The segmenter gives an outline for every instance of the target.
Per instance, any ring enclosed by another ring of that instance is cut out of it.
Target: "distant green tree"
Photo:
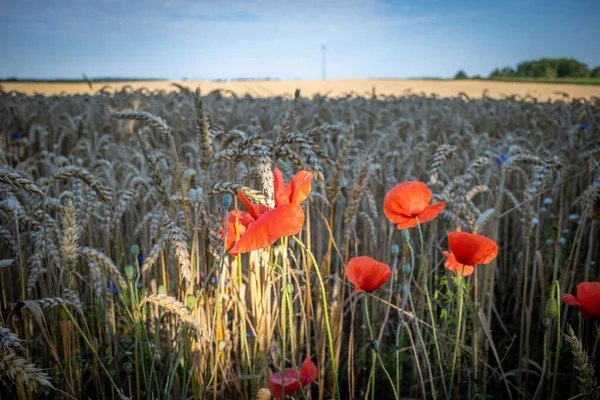
[[[599,66],[590,70],[590,72],[589,76],[593,78],[600,78],[600,66]]]
[[[506,67],[501,70],[495,69],[490,73],[490,78],[513,76],[518,77],[551,78],[581,78],[589,76],[590,72],[587,65],[577,60],[565,58],[555,59],[542,58],[537,60],[525,61],[518,64],[516,70]]]
[[[454,79],[459,80],[469,79],[467,74],[462,70],[459,70],[454,77]]]

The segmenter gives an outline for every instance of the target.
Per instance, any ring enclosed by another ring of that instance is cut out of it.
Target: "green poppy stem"
[[[369,330],[371,341],[372,354],[371,379],[371,389],[372,399],[374,398],[375,388],[375,362],[376,358],[380,363],[381,367],[389,381],[392,388],[394,394],[394,398],[397,400],[399,399],[394,383],[381,358],[378,351],[378,344],[375,340],[370,320],[369,314],[368,293],[365,293],[364,298],[365,317],[367,325]]]
[[[434,342],[436,350],[436,354],[438,359],[438,365],[446,399],[450,399],[445,380],[441,354],[437,337],[437,332],[434,314],[430,297],[428,289],[427,280],[427,271],[424,254],[424,242],[423,235],[419,219],[415,217],[420,238],[421,262],[421,266],[424,277],[423,279],[424,283],[424,290],[426,298],[428,309],[430,316],[433,335]]]
[[[304,249],[311,259],[315,267],[314,270],[317,276],[320,285],[322,297],[322,304],[324,317],[328,338],[329,351],[332,365],[332,371],[334,382],[335,395],[337,400],[341,400],[339,386],[337,370],[337,365],[335,360],[335,356],[333,344],[333,340],[327,307],[326,289],[320,272],[319,265],[311,251],[307,249],[303,242],[294,236],[291,238]]]
[[[458,275],[459,304],[458,307],[459,314],[458,318],[457,331],[456,335],[455,344],[451,374],[451,378],[450,385],[451,389],[453,389],[455,368],[457,359],[458,350],[460,337],[462,321],[463,296],[463,290],[462,286],[463,278],[461,275]]]

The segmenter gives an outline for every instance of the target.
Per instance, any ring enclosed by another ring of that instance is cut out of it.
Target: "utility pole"
[[[325,80],[326,78],[326,57],[325,59],[326,53],[326,46],[324,45],[321,46],[322,52],[322,80]]]

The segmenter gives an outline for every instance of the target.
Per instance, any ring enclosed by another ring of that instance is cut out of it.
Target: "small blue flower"
[[[579,127],[580,130],[585,130],[589,127],[585,124],[580,124]]]
[[[11,137],[13,140],[17,140],[21,139],[21,135],[17,132],[13,132],[11,135]]]
[[[255,335],[253,330],[251,329],[250,328],[248,335],[250,338],[254,338]]]
[[[226,278],[224,281],[224,286],[226,287],[228,284],[228,282]]]
[[[215,276],[211,277],[211,282],[212,284],[216,284],[218,280],[219,279]]]
[[[118,293],[118,289],[115,283],[108,281],[107,284],[107,291],[109,294],[112,293]]]
[[[142,254],[139,254],[137,260],[138,258],[138,263],[141,264],[143,264],[144,260],[144,258]]]
[[[495,160],[497,165],[501,165],[506,159],[506,155],[503,153],[502,153]]]

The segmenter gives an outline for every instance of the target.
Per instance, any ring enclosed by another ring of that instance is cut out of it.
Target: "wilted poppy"
[[[582,282],[577,285],[577,293],[576,297],[571,294],[563,294],[562,297],[563,301],[568,305],[577,306],[582,316],[587,319],[600,319],[600,282]]]
[[[407,229],[417,226],[417,216],[420,223],[431,221],[445,208],[445,204],[441,202],[432,205],[428,205],[432,197],[432,193],[423,182],[413,181],[398,184],[391,189],[387,194],[384,201],[384,213],[390,222],[397,224],[397,229]]]
[[[481,235],[464,232],[449,232],[448,238],[449,247],[451,252],[445,251],[443,253],[447,258],[444,266],[451,271],[456,271],[459,275],[468,276],[474,273],[474,264],[486,264],[492,261],[498,255],[498,245],[493,240]]]
[[[254,221],[250,214],[246,212],[237,210],[233,210],[228,213],[228,217],[224,217],[222,221],[223,228],[227,222],[227,241],[225,245],[226,250],[231,249],[237,240],[244,234],[247,229]],[[224,239],[224,229],[222,228],[219,232],[220,237]]]
[[[346,274],[348,279],[356,288],[357,292],[365,291],[366,292],[372,292],[377,289],[387,281],[391,274],[389,266],[366,256],[362,256],[358,257],[355,257],[350,260],[346,268]]]
[[[305,217],[300,203],[308,197],[311,187],[312,173],[305,171],[300,171],[290,182],[286,187],[280,169],[274,169],[274,182],[275,208],[267,211],[266,207],[252,204],[242,194],[240,198],[245,205],[254,221],[230,250],[230,254],[234,256],[241,253],[245,253],[264,248],[274,243],[282,237],[298,234],[302,229]]]
[[[283,380],[281,372],[277,372],[270,375],[267,386],[273,397],[278,398],[284,395],[288,395],[313,382],[317,377],[317,371],[316,366],[309,356],[304,361],[298,373],[292,368],[286,368],[283,373]]]

